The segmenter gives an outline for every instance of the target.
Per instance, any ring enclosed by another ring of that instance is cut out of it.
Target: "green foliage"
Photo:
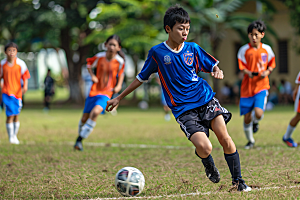
[[[297,32],[298,36],[300,35],[300,0],[288,0],[284,1],[286,6],[289,8],[290,13],[290,17],[292,26],[294,26]],[[298,42],[297,41],[298,49],[299,54],[300,52],[300,46],[299,48],[300,43]]]

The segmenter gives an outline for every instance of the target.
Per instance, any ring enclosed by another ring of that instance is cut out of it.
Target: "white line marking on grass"
[[[145,148],[164,149],[182,149],[193,148],[195,147],[189,146],[170,146],[156,145],[138,144],[127,144],[109,143],[102,143],[88,142],[84,142],[83,145],[86,146],[106,147],[113,147],[132,148]],[[20,141],[20,144],[25,145],[45,144],[50,145],[68,145],[73,146],[74,144],[75,143],[70,141],[62,142],[52,142],[40,143],[33,141],[24,141],[26,142]]]
[[[137,144],[129,144],[109,143],[104,143],[88,142],[84,142],[83,145],[86,146],[105,147],[109,147],[136,148],[141,148],[164,149],[193,149],[196,147],[192,146],[174,146],[166,145],[168,146],[161,145],[157,145]],[[20,141],[20,144],[25,145],[45,144],[48,145],[68,145],[73,146],[74,144],[75,143],[71,141],[59,142],[44,142],[26,141]],[[291,150],[300,149],[298,148],[293,148],[287,147],[284,145],[280,146],[271,146],[259,147],[255,147],[255,148],[251,150],[273,149],[278,150],[284,149],[282,150]],[[0,143],[3,143],[4,140],[3,139]],[[247,151],[252,151],[250,150],[244,150]],[[242,146],[241,148],[238,149],[242,149]]]
[[[180,194],[166,195],[153,196],[135,197],[120,197],[108,198],[104,198],[90,199],[93,200],[110,200],[127,199],[149,199],[166,198],[179,197],[196,196],[202,195],[203,196],[213,194],[221,194],[226,192],[207,192],[203,193],[201,192],[197,192],[195,193]],[[283,189],[299,188],[300,186],[290,186],[288,187],[284,186],[280,187],[276,186],[275,187],[271,187],[255,188],[251,190],[264,190],[281,189],[285,188]]]

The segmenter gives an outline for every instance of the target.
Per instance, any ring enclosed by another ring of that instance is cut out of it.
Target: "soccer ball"
[[[136,196],[142,192],[145,184],[145,180],[144,176],[141,171],[133,167],[125,167],[123,168],[117,172],[115,179],[115,186],[119,193],[124,196]]]

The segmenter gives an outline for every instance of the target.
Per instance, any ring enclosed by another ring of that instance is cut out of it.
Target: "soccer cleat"
[[[214,164],[215,163],[206,163],[208,164],[204,164],[206,174],[209,179],[210,180],[214,183],[218,183],[220,180],[220,174],[218,170]]]
[[[290,147],[296,147],[299,145],[295,142],[294,142],[292,138],[289,138],[285,140],[283,137],[283,142],[284,142]]]
[[[257,132],[259,128],[259,124],[258,123],[254,123],[253,121],[253,133],[256,133]]]
[[[253,143],[249,141],[245,146],[244,148],[246,149],[250,149],[253,148],[255,143]]]
[[[81,141],[76,141],[75,145],[74,146],[74,150],[84,151],[83,150],[83,146]]]
[[[252,190],[251,187],[250,187],[246,185],[244,180],[242,178],[238,178],[238,179],[232,181],[232,184],[237,187],[237,191],[243,191],[248,192]]]

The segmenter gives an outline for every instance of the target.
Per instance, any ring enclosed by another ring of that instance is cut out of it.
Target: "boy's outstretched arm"
[[[219,79],[223,79],[224,77],[223,71],[218,68],[220,67],[216,66],[213,68],[213,72],[211,72],[211,74],[214,78]]]
[[[121,100],[126,96],[129,94],[141,85],[142,85],[142,81],[141,83],[137,78],[117,97],[111,100],[110,100],[107,102],[106,111],[112,111],[114,107],[118,105],[120,101]]]

